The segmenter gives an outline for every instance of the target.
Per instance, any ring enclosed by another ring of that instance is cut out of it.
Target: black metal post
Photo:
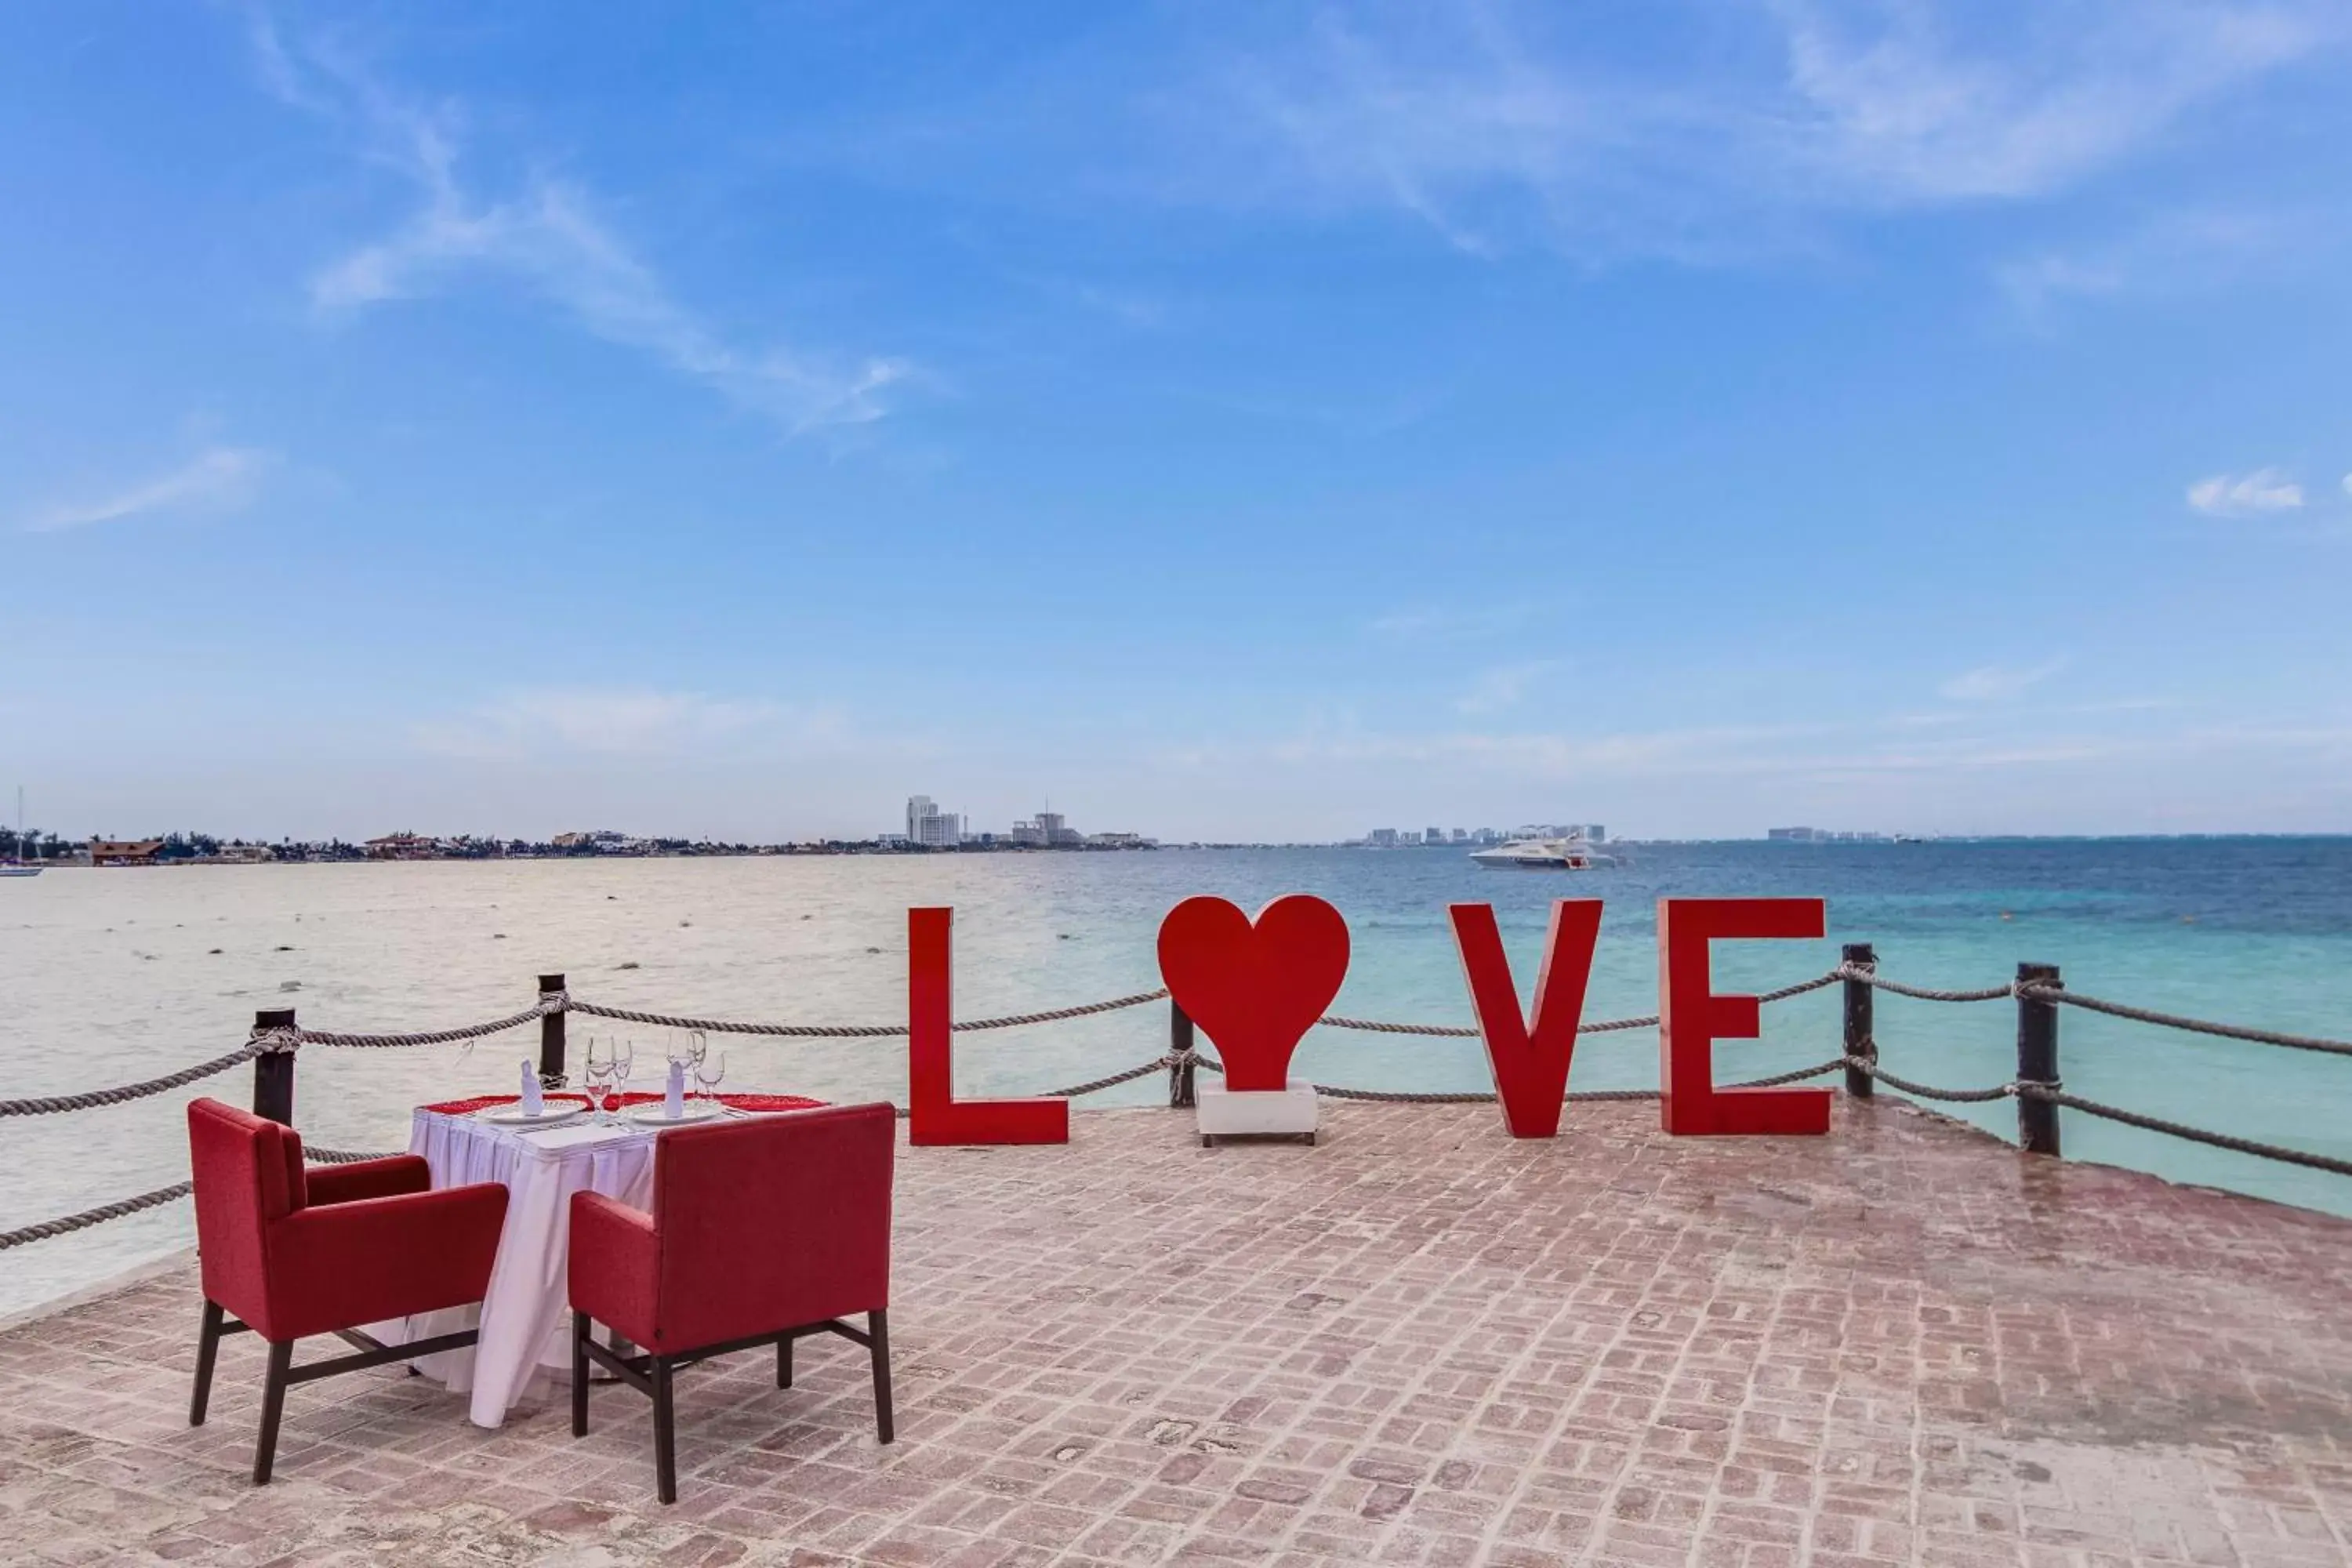
[[[1171,998],[1170,1005],[1171,1052],[1177,1059],[1171,1068],[1170,1089],[1170,1105],[1171,1109],[1192,1109],[1195,1105],[1195,1066],[1191,1054],[1194,1047],[1194,1028],[1192,1021]]]
[[[1874,1068],[1878,1057],[1874,1034],[1874,989],[1866,981],[1850,977],[1843,982],[1843,1053],[1850,1060],[1845,1071],[1845,1088],[1851,1096],[1868,1099],[1874,1096],[1874,1080],[1870,1074],[1850,1064],[1853,1058],[1864,1060]],[[1870,943],[1849,943],[1843,946],[1843,964],[1855,969],[1875,972],[1874,948]]]
[[[255,1115],[286,1125],[293,1125],[296,1051],[268,1051],[255,1057],[253,1110]],[[255,1029],[292,1028],[296,1024],[296,1009],[257,1010],[255,1016]]]
[[[543,1087],[551,1089],[565,1088],[567,1082],[566,1050],[566,1014],[559,1011],[541,1017],[539,1076]],[[566,976],[559,973],[539,975],[538,982],[542,1001],[566,991]]]
[[[2052,1001],[2021,994],[2017,996],[2017,1081],[2021,1085],[2045,1085],[2053,1089],[2060,1086],[2057,1004]],[[2020,1143],[2026,1152],[2058,1156],[2062,1152],[2057,1105],[2027,1092],[2018,1093]],[[2062,983],[2058,965],[2021,963],[2016,975],[2021,986],[2058,987]]]

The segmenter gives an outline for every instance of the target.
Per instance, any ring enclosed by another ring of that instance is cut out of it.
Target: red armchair
[[[573,1313],[572,1429],[586,1435],[591,1360],[652,1399],[659,1500],[677,1500],[673,1373],[681,1367],[733,1352],[776,1345],[778,1387],[791,1387],[794,1341],[825,1332],[869,1349],[879,1442],[894,1439],[886,1314],[896,1110],[881,1103],[804,1111],[663,1134],[656,1149],[653,1213],[641,1212],[589,1191],[572,1196],[567,1287]],[[626,1357],[591,1338],[595,1321],[645,1350]],[[864,1332],[840,1320],[859,1312],[867,1320]]]
[[[220,1337],[251,1329],[270,1346],[253,1482],[269,1481],[286,1390],[291,1384],[474,1343],[478,1331],[468,1330],[390,1348],[356,1331],[359,1325],[478,1301],[484,1296],[502,1227],[509,1193],[498,1183],[432,1191],[425,1161],[410,1155],[306,1171],[299,1137],[291,1129],[208,1099],[198,1099],[188,1112],[204,1306],[189,1422],[204,1424]],[[294,1367],[291,1361],[296,1340],[331,1332],[360,1347],[360,1353]]]

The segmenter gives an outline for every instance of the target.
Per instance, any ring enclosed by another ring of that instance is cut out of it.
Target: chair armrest
[[[422,1156],[405,1154],[381,1159],[339,1164],[309,1166],[305,1173],[306,1201],[309,1205],[331,1205],[362,1199],[425,1192],[431,1190],[431,1168]]]
[[[654,1344],[658,1319],[658,1237],[651,1215],[593,1192],[583,1191],[572,1194],[567,1277],[570,1306],[642,1344]]]
[[[297,1212],[271,1226],[268,1240],[273,1323],[284,1339],[477,1302],[484,1297],[497,1252],[509,1194],[501,1184],[482,1184],[429,1192],[355,1199]]]

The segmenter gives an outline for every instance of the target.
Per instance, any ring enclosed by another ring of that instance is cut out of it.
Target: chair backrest
[[[665,1341],[702,1346],[887,1306],[896,1115],[891,1105],[881,1103],[793,1112],[661,1135],[656,1152],[654,1211],[659,1250],[657,1314]]]
[[[187,1108],[201,1271],[205,1295],[246,1321],[266,1314],[268,1295],[266,1235],[268,1225],[305,1206],[306,1190],[300,1138],[289,1128],[207,1098],[199,1098]]]

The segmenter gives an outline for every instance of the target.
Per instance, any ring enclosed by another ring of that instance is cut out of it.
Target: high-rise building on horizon
[[[1039,811],[1034,819],[1015,821],[1008,837],[1013,844],[1032,847],[1050,847],[1076,846],[1084,843],[1084,835],[1068,827],[1065,815],[1049,811]]]
[[[909,797],[907,804],[907,842],[915,847],[950,848],[961,845],[963,836],[963,820],[961,816],[940,811],[930,796],[919,795]]]

